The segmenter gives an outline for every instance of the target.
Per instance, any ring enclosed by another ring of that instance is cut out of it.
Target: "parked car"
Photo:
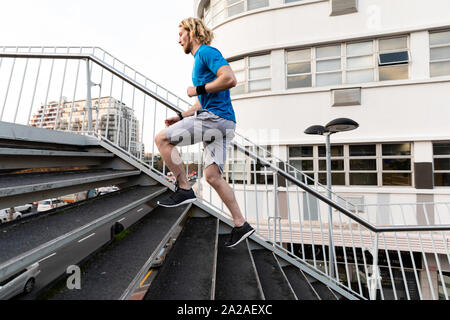
[[[14,207],[15,211],[23,213],[26,213],[31,212],[33,205],[31,204],[25,204],[25,205]]]
[[[9,222],[14,220],[22,218],[22,213],[13,209],[14,211],[12,216],[12,220],[11,217],[10,212],[11,208],[7,208],[5,209],[1,209],[0,212],[0,224],[3,223]]]
[[[27,294],[33,291],[35,284],[36,278],[40,272],[40,267],[39,263],[34,263],[34,264],[23,270],[17,273],[5,280],[0,283],[0,300],[4,300],[9,299],[21,293]]]
[[[115,192],[119,190],[119,188],[115,186],[112,186],[108,187],[102,187],[97,189],[97,196],[99,196],[113,192]]]
[[[37,211],[40,212],[46,211],[59,207],[65,206],[66,204],[65,202],[59,199],[46,199],[48,200],[39,201],[38,204]]]

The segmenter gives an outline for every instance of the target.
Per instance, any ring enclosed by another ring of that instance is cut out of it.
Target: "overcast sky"
[[[15,0],[13,1],[3,1],[0,13],[0,46],[32,45],[61,46],[96,46],[102,48],[156,82],[188,101],[191,101],[186,95],[186,88],[192,84],[191,76],[193,57],[189,55],[185,55],[178,43],[178,25],[181,20],[193,15],[193,0],[167,0],[163,1],[149,0],[78,0],[74,1],[62,0]]]

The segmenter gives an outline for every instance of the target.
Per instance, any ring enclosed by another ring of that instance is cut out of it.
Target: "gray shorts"
[[[168,127],[165,131],[170,143],[176,146],[185,146],[203,142],[205,153],[205,169],[215,162],[218,166],[222,174],[226,160],[228,146],[229,146],[235,135],[236,124],[232,121],[220,117],[207,110],[202,109],[196,111],[195,115],[184,119]]]

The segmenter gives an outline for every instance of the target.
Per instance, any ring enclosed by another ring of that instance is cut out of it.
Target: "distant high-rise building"
[[[92,130],[96,133],[117,144],[122,148],[137,156],[144,152],[143,145],[139,140],[139,122],[135,116],[133,110],[114,98],[110,97],[103,97],[99,99],[92,99]],[[63,98],[61,102],[53,101],[44,106],[41,106],[31,119],[29,125],[52,130],[79,132],[89,132],[88,115],[88,110],[86,100],[79,100],[72,103]]]

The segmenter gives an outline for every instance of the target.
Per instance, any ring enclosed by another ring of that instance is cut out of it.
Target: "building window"
[[[310,87],[312,86],[312,79],[311,56],[311,49],[303,49],[305,50],[290,51],[286,52],[286,58],[287,64],[286,68],[287,80],[287,88],[289,89],[293,88]]]
[[[316,86],[322,86],[335,85],[342,84],[342,70],[341,49],[341,45],[337,45],[333,46],[320,47],[315,49],[316,53],[316,59],[315,63],[316,67]]]
[[[410,56],[407,36],[394,38],[373,40],[354,43],[345,43],[321,47],[286,51],[286,89],[309,87],[313,87],[371,82],[378,81],[408,79]]]
[[[305,182],[304,176],[296,175],[295,176],[295,172],[294,168],[302,172],[306,175],[311,178],[306,182],[309,184],[314,184],[315,175],[314,172],[314,151],[313,146],[292,146],[288,148],[288,154],[289,160],[288,162],[291,167],[289,168],[289,172],[303,182]]]
[[[344,147],[343,145],[336,145],[331,147],[331,153],[330,151],[331,159],[331,178],[333,185],[345,185]],[[326,153],[326,146],[318,146],[319,164],[319,168],[318,175],[319,183],[327,186],[327,167],[326,160],[327,162]]]
[[[252,159],[249,159],[251,171],[250,173],[250,180],[252,184],[259,184],[273,184],[273,172],[272,170],[252,161]],[[258,147],[257,155],[264,158],[270,162],[272,161],[271,152],[271,146],[261,146],[265,151]],[[253,152],[255,151],[249,147],[248,149]]]
[[[382,81],[390,80],[409,79],[409,62],[408,37],[402,37],[387,39],[383,39],[379,40],[379,80]]]
[[[369,42],[364,42],[347,44],[346,49],[346,83],[357,83],[372,82],[375,80],[374,76],[375,72],[374,61],[374,41],[367,41]]]
[[[240,151],[234,146],[233,148],[229,148],[227,158],[230,160],[225,167],[224,174],[224,178],[230,183],[237,183],[239,184],[248,183],[248,180],[246,178],[246,171],[248,172],[246,165],[246,157],[244,153]]]
[[[448,143],[433,143],[433,149],[434,179],[434,185],[441,187],[450,187],[450,142]]]
[[[237,81],[237,85],[231,90],[231,94],[234,95],[252,92],[271,90],[271,77],[270,54],[266,55],[253,56],[230,62],[230,66],[235,74]]]
[[[209,0],[205,5],[203,9],[203,19],[206,24],[211,27],[223,21],[227,18],[244,12],[253,10],[268,6],[269,6],[269,0]]]
[[[222,176],[231,184],[242,184],[246,183],[257,184],[266,184],[270,185],[273,184],[273,171],[255,162],[252,158],[248,157],[241,151],[240,151],[235,147],[233,148],[229,148],[227,152],[227,161],[224,172]],[[269,161],[272,161],[271,152],[271,146],[263,147],[265,151],[259,148],[257,154]],[[246,149],[252,152],[257,152],[251,147],[246,147]]]
[[[398,144],[331,145],[331,163],[332,185],[353,186],[412,186],[411,144],[407,143],[402,143]],[[327,185],[326,149],[324,145],[318,146],[291,146],[288,148],[289,164],[312,178],[318,180],[322,185]],[[291,168],[292,175],[295,171]]]
[[[411,152],[411,144],[407,143],[402,144],[382,144],[382,184],[385,186],[412,186],[412,175]]]
[[[375,144],[371,145],[349,145],[349,171],[350,185],[359,185],[376,186],[378,185],[377,174],[377,166],[376,149],[376,145]]]
[[[430,77],[436,77],[450,75],[450,30],[445,32],[430,33]]]

